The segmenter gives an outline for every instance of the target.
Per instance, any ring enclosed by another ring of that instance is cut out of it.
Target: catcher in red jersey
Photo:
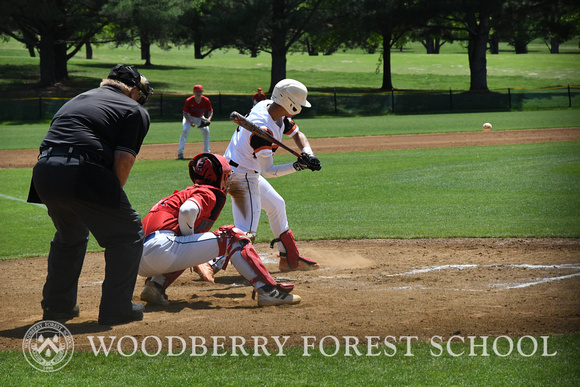
[[[162,199],[153,206],[142,222],[146,235],[142,257],[139,268],[139,275],[147,277],[144,288],[140,296],[141,300],[150,304],[169,305],[166,290],[183,272],[186,268],[195,267],[197,272],[206,280],[213,282],[213,271],[210,266],[209,261],[217,257],[224,257],[222,265],[223,270],[230,261],[238,271],[254,288],[253,298],[257,292],[259,306],[295,304],[302,300],[299,296],[289,294],[293,288],[294,284],[276,283],[262,262],[246,233],[232,225],[224,226],[213,232],[209,232],[218,218],[225,203],[232,170],[226,159],[218,154],[202,153],[193,158],[189,164],[189,172],[194,185]]]
[[[284,135],[291,137],[302,152],[300,157],[294,163],[274,165],[273,160],[274,153],[278,147],[269,140],[264,139],[241,127],[237,128],[233,135],[224,155],[233,168],[233,174],[230,192],[235,226],[246,232],[256,235],[262,209],[266,212],[270,226],[275,238],[271,244],[271,248],[277,243],[280,258],[279,267],[282,272],[319,269],[318,263],[300,255],[293,233],[289,227],[284,200],[266,179],[278,177],[306,169],[317,171],[321,169],[320,161],[313,153],[306,135],[301,132],[292,118],[301,112],[302,108],[311,106],[307,99],[307,89],[301,82],[291,79],[284,79],[276,84],[270,99],[263,100],[254,106],[247,118],[254,123],[265,130],[279,142]]]

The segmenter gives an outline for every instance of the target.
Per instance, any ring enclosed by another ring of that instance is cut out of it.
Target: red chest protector
[[[178,222],[179,210],[182,204],[190,198],[194,197],[200,206],[200,212],[194,226],[194,233],[200,233],[210,231],[221,212],[226,201],[226,195],[219,189],[209,185],[195,185],[181,191],[177,191],[172,195],[162,199],[158,203],[153,206],[148,214],[143,220],[143,226],[146,235],[158,230],[167,230],[172,231],[177,235],[181,235]]]

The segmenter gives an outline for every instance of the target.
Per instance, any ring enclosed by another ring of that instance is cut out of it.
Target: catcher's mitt
[[[203,117],[201,117],[201,123],[199,125],[200,128],[209,126],[211,123],[212,122]]]

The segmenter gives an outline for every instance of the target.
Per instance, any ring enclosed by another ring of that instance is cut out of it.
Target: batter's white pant
[[[285,204],[284,200],[264,177],[260,174],[252,171],[248,172],[242,171],[238,167],[232,175],[232,178],[228,192],[232,198],[232,209],[235,226],[246,232],[257,234],[260,217],[262,208],[266,212],[271,230],[276,238],[289,229]],[[283,245],[279,242],[278,247],[279,251],[285,252]]]
[[[143,252],[138,274],[144,277],[150,277],[185,269],[207,262],[218,256],[219,252],[218,237],[211,232],[194,234],[185,236],[178,236],[170,231],[161,230],[155,232],[146,238],[144,245]],[[230,261],[239,273],[248,281],[254,279],[257,275],[248,263],[244,260],[239,251],[231,255]],[[254,284],[255,289],[265,285],[259,281]]]
[[[189,120],[184,117],[182,121],[182,132],[180,137],[178,151],[178,155],[183,155],[186,142],[188,136],[192,125]],[[202,134],[204,146],[203,152],[210,152],[210,135],[209,126],[198,128]],[[199,126],[201,123],[201,117],[192,117],[194,125]]]

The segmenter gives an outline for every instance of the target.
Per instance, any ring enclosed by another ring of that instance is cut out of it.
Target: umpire
[[[80,94],[63,105],[53,118],[48,132],[41,144],[39,158],[34,168],[28,201],[45,204],[56,229],[48,257],[48,272],[43,290],[43,320],[67,320],[80,315],[77,300],[78,282],[86,251],[90,231],[105,250],[105,272],[98,321],[102,325],[119,325],[143,319],[143,304],[131,303],[143,247],[144,236],[140,216],[132,207],[123,189],[150,125],[149,113],[143,107],[153,92],[147,80],[133,66],[117,65],[110,72],[107,79],[103,79],[99,87]]]

